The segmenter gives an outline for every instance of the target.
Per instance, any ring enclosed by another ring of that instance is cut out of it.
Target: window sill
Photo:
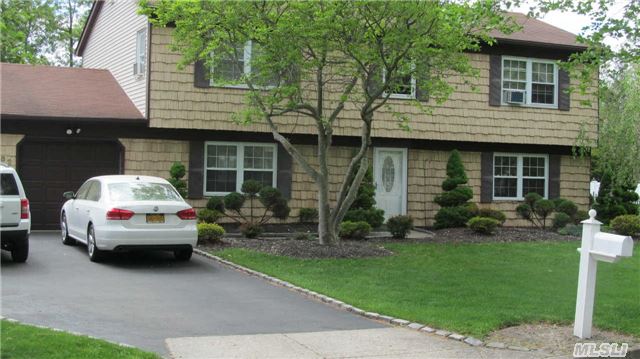
[[[233,89],[246,90],[250,90],[249,86],[245,84],[230,85],[210,83],[209,87],[214,88],[220,88]],[[277,86],[255,86],[256,89],[261,90],[269,90],[274,88]]]
[[[521,202],[525,201],[525,198],[492,198],[492,202]],[[543,197],[543,199],[548,199],[547,197]]]
[[[529,108],[548,109],[558,110],[558,105],[553,105],[533,104],[524,104],[522,105],[505,103],[501,103],[501,106],[509,107],[514,108]]]

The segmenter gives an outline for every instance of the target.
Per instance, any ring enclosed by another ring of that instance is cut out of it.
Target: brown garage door
[[[59,229],[59,212],[64,200],[62,194],[66,191],[76,191],[85,180],[94,176],[109,174],[118,174],[120,167],[120,146],[114,142],[69,142],[42,140],[25,140],[20,144],[18,152],[18,170],[31,206],[32,222],[32,229]]]

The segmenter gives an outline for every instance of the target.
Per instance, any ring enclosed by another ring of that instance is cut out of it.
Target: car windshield
[[[169,184],[142,182],[137,182],[133,183],[116,183],[108,184],[109,195],[112,201],[182,201],[182,199],[178,193]]]

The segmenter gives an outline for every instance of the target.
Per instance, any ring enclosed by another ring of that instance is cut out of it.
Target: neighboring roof
[[[144,117],[128,97],[108,70],[58,67],[0,63],[0,90],[1,94],[0,113],[3,119],[12,118],[50,118],[126,120],[145,121]]]
[[[83,56],[83,52],[95,24],[97,18],[104,3],[104,1],[97,0],[99,1],[94,1],[91,8],[88,16],[83,28],[82,32],[75,50],[75,55],[79,56]]]
[[[586,48],[586,45],[578,43],[576,39],[576,35],[537,19],[528,17],[527,15],[519,13],[510,12],[506,14],[515,20],[518,24],[522,26],[521,30],[508,35],[495,31],[491,34],[498,40],[498,44],[507,43],[534,45],[549,47],[565,48],[569,49],[582,50]]]

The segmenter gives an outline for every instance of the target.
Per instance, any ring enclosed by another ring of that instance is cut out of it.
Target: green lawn
[[[31,359],[45,358],[50,359],[69,359],[120,358],[129,358],[160,359],[158,355],[133,348],[127,348],[101,340],[92,339],[87,337],[74,335],[67,333],[54,331],[21,324],[14,323],[3,320],[1,326],[0,358],[5,359],[16,359],[20,358]]]
[[[390,244],[386,246],[397,254],[388,257],[360,259],[301,259],[273,256],[241,249],[228,249],[214,253],[226,259],[349,303],[365,310],[398,317],[450,330],[481,337],[496,329],[520,323],[543,321],[569,324],[573,321],[578,272],[579,242],[534,242],[525,243],[443,244]],[[636,247],[635,256],[613,264],[600,262],[598,270],[596,304],[594,322],[599,328],[617,330],[640,337],[640,256]]]

